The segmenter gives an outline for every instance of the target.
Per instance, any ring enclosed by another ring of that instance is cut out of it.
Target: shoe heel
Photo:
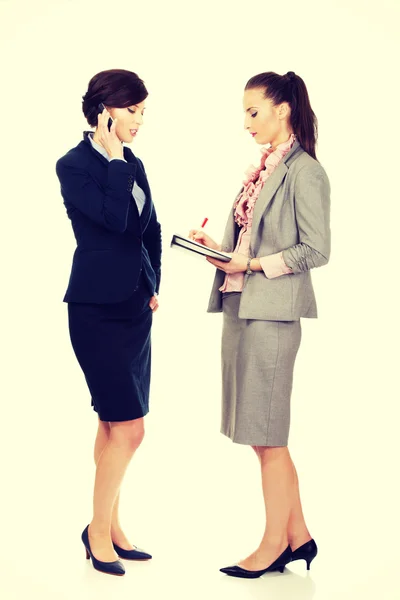
[[[125,570],[123,564],[119,560],[113,561],[106,561],[106,562],[98,560],[91,552],[89,538],[88,530],[89,526],[82,532],[81,539],[84,544],[86,552],[86,557],[87,559],[91,558],[92,562],[92,566],[97,570],[106,573],[120,576],[125,574]]]
[[[307,567],[307,571],[310,571],[311,563],[314,560],[318,553],[318,549],[314,539],[313,539],[299,547],[292,554],[292,561],[301,560],[305,560]]]
[[[283,566],[279,567],[280,574],[281,573],[283,573],[285,568],[285,566]]]

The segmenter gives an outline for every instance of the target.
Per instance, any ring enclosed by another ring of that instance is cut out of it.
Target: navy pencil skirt
[[[132,296],[123,302],[107,304],[83,303],[68,303],[68,313],[70,337],[75,354],[85,376],[92,399],[91,403],[101,421],[124,421],[136,419],[145,416],[149,411],[149,397],[151,366],[151,337],[152,311],[149,306],[150,294],[143,276],[141,276],[138,288]]]

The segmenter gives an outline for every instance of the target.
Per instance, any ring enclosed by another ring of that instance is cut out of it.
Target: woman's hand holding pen
[[[192,229],[189,233],[189,239],[193,240],[209,248],[216,250],[221,250],[221,246],[218,244],[208,235],[201,229]]]
[[[105,149],[110,157],[111,158],[124,158],[123,153],[123,146],[116,133],[116,125],[117,119],[113,120],[110,130],[108,130],[108,121],[111,116],[107,109],[104,109],[103,112],[98,114],[98,124],[96,133],[97,133],[96,137],[100,143]]]
[[[247,269],[247,257],[238,253],[224,253],[229,254],[232,258],[230,262],[225,262],[209,257],[205,259],[219,269],[227,273],[245,272]],[[189,238],[209,248],[216,250],[221,251],[221,245],[218,244],[200,228],[199,230],[193,229],[189,233]],[[205,225],[208,219],[203,220],[202,228]]]

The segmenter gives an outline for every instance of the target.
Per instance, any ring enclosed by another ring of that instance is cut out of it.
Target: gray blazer
[[[283,251],[284,262],[292,269],[293,273],[268,279],[262,271],[246,276],[240,302],[239,317],[247,319],[292,321],[302,317],[317,318],[317,307],[311,278],[310,269],[324,265],[328,262],[330,255],[330,184],[324,168],[304,150],[296,139],[293,146],[265,183],[255,204],[250,245],[250,256],[261,257]],[[222,251],[233,252],[236,245],[239,229],[234,220],[233,208],[229,216],[222,242]],[[219,289],[223,283],[225,275],[223,271],[217,270],[209,302],[208,312],[222,312],[222,295]]]

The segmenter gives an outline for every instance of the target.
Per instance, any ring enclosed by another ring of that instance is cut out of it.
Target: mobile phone
[[[108,130],[110,131],[113,121],[111,117],[110,117],[108,121]],[[103,103],[100,103],[99,106],[99,112],[103,112],[104,109],[105,111],[105,107]]]

